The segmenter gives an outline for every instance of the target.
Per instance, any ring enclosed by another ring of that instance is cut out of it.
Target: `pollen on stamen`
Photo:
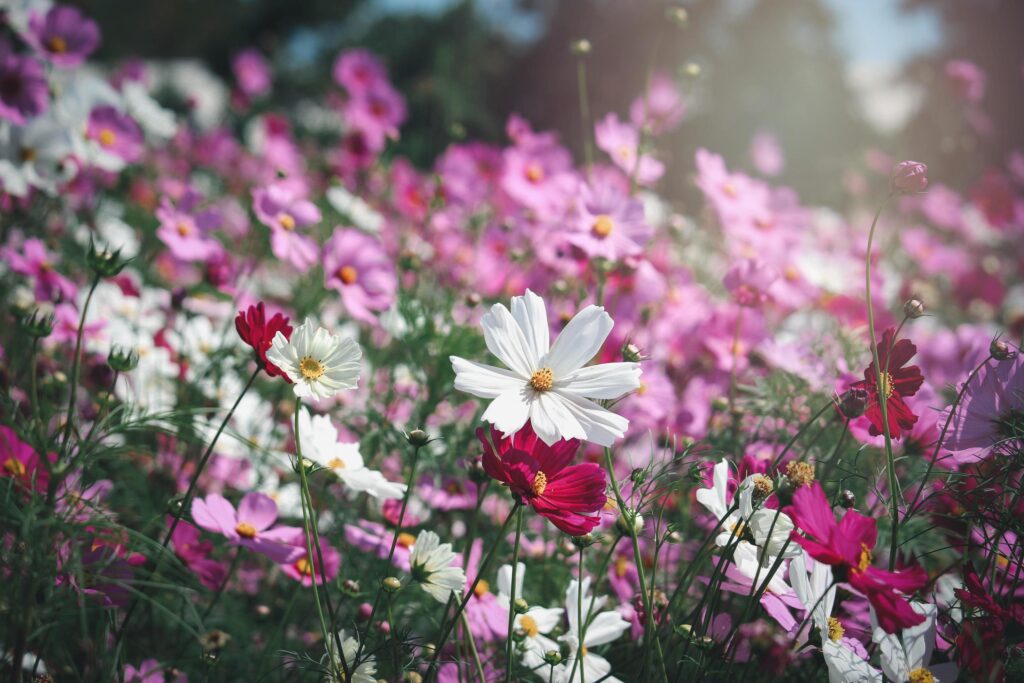
[[[304,379],[314,380],[319,378],[324,374],[325,370],[321,362],[311,357],[307,356],[301,359],[299,363],[299,370]]]
[[[879,391],[884,397],[886,399],[890,398],[894,392],[894,383],[891,374],[887,372],[881,372],[881,379]]]
[[[543,494],[547,486],[548,482],[547,475],[542,471],[538,471],[535,476],[532,486],[532,488],[534,495],[539,496]]]
[[[614,222],[610,216],[602,214],[602,215],[597,216],[592,226],[591,230],[594,235],[599,238],[605,238],[610,235],[614,228]]]
[[[62,36],[51,36],[46,42],[47,48],[52,52],[56,54],[64,54],[67,50],[67,42]]]
[[[871,564],[873,558],[871,550],[866,544],[862,543],[861,546],[861,551],[858,560],[858,570],[863,573]]]
[[[3,464],[3,468],[10,476],[17,477],[24,477],[26,473],[26,469],[24,463],[14,458],[8,458]]]
[[[548,391],[552,389],[554,381],[553,371],[549,368],[545,367],[538,370],[532,374],[529,383],[534,390],[541,392]]]
[[[829,639],[834,642],[837,642],[842,639],[845,633],[845,630],[838,618],[829,616],[827,624],[827,634]]]
[[[283,213],[277,218],[283,229],[287,231],[293,231],[296,226],[296,222],[293,216],[287,213]]]
[[[101,145],[105,147],[110,147],[114,145],[117,139],[116,133],[109,129],[102,129],[97,136]]]
[[[358,278],[358,272],[356,268],[352,266],[344,266],[338,270],[337,275],[341,282],[346,285],[350,285],[356,282]]]
[[[251,525],[245,522],[241,522],[236,525],[235,531],[241,538],[251,539],[255,538],[257,534],[257,530]]]

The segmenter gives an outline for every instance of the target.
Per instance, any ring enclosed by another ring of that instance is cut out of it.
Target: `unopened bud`
[[[483,466],[482,462],[482,458],[473,458],[467,465],[467,470],[469,478],[473,481],[479,484],[483,483],[489,480],[490,478]]]
[[[474,307],[479,305],[482,301],[482,297],[477,293],[474,292],[467,295],[465,299],[466,304]]]
[[[683,538],[680,532],[674,529],[665,536],[665,541],[671,544],[677,545],[683,542]]]
[[[529,609],[529,604],[522,598],[517,598],[513,604],[513,610],[518,614],[525,614]]]
[[[410,671],[405,673],[405,681],[408,683],[422,683],[423,680],[422,675],[414,671]]]
[[[990,345],[990,355],[996,360],[1001,361],[1012,360],[1016,358],[1018,354],[1008,343],[999,339],[995,339]]]
[[[349,579],[345,579],[341,585],[343,591],[348,594],[352,596],[357,595],[360,591],[360,585],[357,580]]]
[[[52,333],[54,325],[54,315],[51,313],[44,313],[37,309],[30,314],[19,319],[19,328],[28,336],[39,339],[46,338]]]
[[[389,622],[382,620],[378,621],[375,627],[379,632],[385,635],[389,635],[391,632],[391,627]]]
[[[365,621],[369,619],[373,613],[373,609],[371,603],[365,602],[360,604],[357,610],[357,618],[361,621]]]
[[[259,604],[254,609],[256,616],[260,618],[264,618],[268,617],[271,613],[271,608],[267,605],[263,604]]]
[[[586,548],[598,542],[599,537],[591,533],[588,533],[583,535],[572,537],[572,543],[575,548],[580,549]]]
[[[864,388],[850,388],[839,397],[838,408],[841,414],[848,419],[854,419],[864,414],[869,398],[868,393]]]
[[[850,490],[846,489],[841,492],[839,498],[839,504],[845,509],[851,509],[855,507],[856,501],[856,495]]]
[[[409,443],[413,446],[417,448],[424,446],[430,441],[429,435],[424,431],[420,429],[414,429],[407,434],[406,437]]]
[[[383,589],[388,592],[392,593],[396,592],[401,589],[401,584],[400,580],[395,577],[391,577],[389,576],[382,580],[381,584]]]
[[[231,639],[230,635],[223,631],[215,629],[207,633],[200,638],[200,643],[206,653],[218,652],[224,648]]]
[[[105,249],[97,248],[92,244],[86,258],[87,264],[94,274],[101,278],[106,278],[113,277],[119,274],[124,268],[128,264],[128,260],[122,258],[120,249],[112,252]]]
[[[903,308],[905,316],[911,319],[916,319],[922,317],[926,312],[924,303],[918,299],[911,299],[906,301]]]
[[[644,359],[641,350],[635,343],[627,342],[622,347],[621,352],[623,360],[627,362],[639,362]]]
[[[616,526],[623,534],[630,535],[638,534],[642,531],[644,523],[643,517],[638,513],[628,509],[624,509],[616,521]]]
[[[897,163],[893,168],[891,174],[891,185],[894,190],[909,193],[921,193],[928,187],[927,166],[921,163],[907,160]]]
[[[646,469],[641,468],[636,468],[631,471],[630,479],[636,488],[640,486],[645,482],[647,475]]]
[[[138,366],[139,358],[138,354],[132,349],[125,348],[114,345],[108,355],[107,362],[110,367],[117,372],[130,372]]]
[[[556,650],[547,650],[544,655],[544,659],[545,663],[551,666],[555,666],[561,663],[562,659],[562,656],[560,652]]]
[[[586,39],[580,39],[572,42],[570,45],[570,53],[577,56],[584,56],[590,54],[592,50],[592,47],[590,41]]]

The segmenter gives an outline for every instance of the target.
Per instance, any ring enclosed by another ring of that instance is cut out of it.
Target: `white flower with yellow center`
[[[354,637],[348,636],[343,629],[338,634],[342,649],[342,654],[350,670],[351,678],[347,679],[344,673],[344,667],[336,652],[337,646],[334,638],[329,639],[326,648],[327,652],[321,664],[327,670],[325,680],[333,683],[376,683],[376,656],[366,654],[364,649],[362,662],[352,670],[356,657],[360,650],[358,641]]]
[[[514,627],[515,632],[522,634],[522,663],[525,668],[536,671],[545,666],[544,656],[546,652],[559,649],[558,643],[547,636],[562,620],[562,610],[558,608],[547,608],[531,605],[526,612],[515,616]],[[505,565],[498,569],[498,601],[507,608],[511,592],[512,565]],[[523,598],[523,586],[526,568],[523,563],[518,563],[515,595],[519,598]]]
[[[600,350],[615,323],[602,307],[590,305],[575,315],[551,346],[546,306],[543,300],[528,289],[524,296],[511,298],[511,311],[501,304],[495,304],[481,320],[487,349],[508,368],[498,368],[451,356],[456,375],[455,388],[485,399],[493,399],[482,417],[507,436],[514,434],[529,420],[538,436],[549,445],[561,439],[581,439],[609,447],[626,432],[629,420],[598,405],[595,400],[616,399],[639,387],[640,364],[630,362],[616,362],[584,367]]]
[[[910,601],[910,607],[925,618],[922,623],[903,629],[899,637],[885,632],[878,624],[874,608],[870,610],[872,629],[872,639],[878,647],[879,657],[882,669],[888,679],[897,683],[942,683],[957,680],[958,672],[954,664],[941,664],[929,666],[936,639],[936,620],[938,608],[933,604]]]
[[[552,679],[561,683],[573,683],[585,681],[603,681],[607,683],[623,683],[611,674],[611,665],[607,660],[591,651],[595,647],[614,641],[630,628],[630,624],[615,610],[601,611],[607,602],[607,597],[593,598],[589,594],[591,578],[586,576],[582,582],[582,612],[586,625],[581,647],[580,626],[578,618],[580,582],[572,580],[565,594],[565,607],[568,619],[568,631],[559,639],[569,646],[569,655],[560,665],[554,668]],[[580,665],[573,667],[578,649],[580,653]]]
[[[456,557],[450,543],[441,544],[438,535],[431,531],[421,531],[413,544],[410,556],[410,569],[413,580],[440,603],[446,603],[453,592],[460,592],[465,588],[466,576],[462,567],[451,566]]]
[[[280,331],[276,334],[267,353],[268,360],[285,372],[292,382],[295,395],[302,398],[311,397],[315,400],[333,397],[338,391],[357,388],[362,353],[358,344],[352,338],[343,338],[329,333],[326,329],[317,326],[308,318],[301,326],[294,330],[289,341]]]
[[[311,416],[308,410],[303,407],[299,415],[299,433],[304,457],[333,472],[346,486],[354,491],[365,492],[379,499],[398,499],[403,497],[407,485],[392,482],[386,479],[381,472],[366,467],[359,451],[359,443],[342,443],[338,441],[338,432],[328,416],[324,415]]]

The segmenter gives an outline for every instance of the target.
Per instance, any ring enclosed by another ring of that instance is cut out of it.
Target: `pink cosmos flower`
[[[639,153],[640,133],[636,128],[628,123],[622,122],[615,113],[610,113],[595,125],[595,137],[597,147],[608,154],[616,165],[630,177],[635,177],[637,183],[646,186],[652,185],[661,178],[665,170],[664,164],[650,155]]]
[[[887,633],[894,633],[904,628],[922,623],[925,618],[913,610],[899,594],[911,594],[928,583],[928,574],[919,566],[895,572],[883,571],[872,566],[874,548],[877,541],[876,521],[853,510],[847,510],[843,518],[837,524],[831,507],[820,484],[816,480],[812,485],[800,486],[793,496],[793,504],[786,511],[799,529],[809,536],[802,535],[794,529],[790,539],[804,548],[813,559],[832,566],[837,580],[845,582],[866,596],[877,613],[879,624]]]
[[[644,93],[634,100],[630,108],[630,119],[637,128],[648,127],[651,132],[657,135],[670,131],[679,125],[685,113],[685,105],[680,92],[673,79],[666,73],[657,73],[651,78],[649,86]]]
[[[357,550],[375,553],[380,559],[386,559],[389,554],[393,531],[379,523],[364,520],[357,524],[345,524],[345,541]],[[411,547],[415,544],[416,536],[407,532],[400,532],[398,537],[392,562],[396,567],[405,571],[410,571]]]
[[[469,628],[474,637],[486,642],[505,640],[508,632],[508,617],[507,598],[504,605],[491,589],[488,580],[481,579],[476,586],[472,597],[466,605],[465,614]],[[478,538],[471,547],[464,567],[467,581],[466,586],[472,585],[481,569],[482,541]],[[520,563],[520,569],[524,568]]]
[[[778,274],[771,268],[757,259],[744,259],[734,264],[726,274],[723,283],[735,302],[741,306],[748,307],[758,307],[769,301],[770,297],[769,289],[778,278]]]
[[[12,271],[30,278],[34,281],[35,298],[42,301],[51,301],[59,299],[74,300],[77,294],[75,284],[55,270],[60,258],[47,250],[43,242],[36,238],[29,238],[22,244],[20,249],[9,247],[2,250],[3,257]]]
[[[770,133],[760,132],[752,138],[750,149],[750,157],[755,169],[764,176],[773,177],[781,173],[785,166],[785,158],[781,147],[776,137]]]
[[[49,87],[43,65],[28,55],[21,55],[11,51],[10,46],[6,41],[0,40],[0,119],[4,119],[16,125],[21,125],[46,111],[49,105]]]
[[[417,484],[416,493],[430,509],[445,511],[454,510],[472,510],[476,505],[478,493],[478,488],[475,483],[464,478],[449,476],[443,477],[439,485],[433,475],[424,475]]]
[[[243,497],[237,510],[220,494],[212,494],[203,499],[197,498],[192,505],[192,516],[197,525],[205,530],[225,536],[231,544],[241,546],[265,555],[276,562],[284,562],[295,552],[291,542],[296,533],[302,533],[301,529],[283,526],[271,528],[278,515],[276,503],[267,495],[260,493],[249,493]]]
[[[189,262],[207,262],[223,253],[223,248],[220,242],[210,236],[211,232],[219,227],[221,222],[219,212],[211,209],[197,211],[201,196],[194,190],[189,187],[176,205],[167,197],[163,197],[155,214],[160,223],[156,233],[175,258]]]
[[[62,5],[55,5],[44,15],[33,13],[29,21],[29,32],[25,37],[39,52],[55,65],[64,68],[78,66],[100,45],[100,31],[96,22],[88,18],[78,8]]]
[[[376,313],[386,310],[394,303],[397,286],[397,280],[393,264],[376,239],[357,230],[337,228],[324,246],[323,265],[325,276],[325,286],[338,290],[348,313],[353,317],[369,324],[376,324]]]
[[[134,163],[141,158],[143,151],[143,138],[142,133],[138,125],[132,118],[113,107],[104,105],[93,109],[89,117],[86,130],[86,137],[96,142],[102,150],[128,163]]]
[[[567,150],[559,145],[555,136],[550,133],[534,133],[527,123],[517,116],[512,116],[507,126],[509,134],[516,144],[503,152],[504,167],[501,182],[502,188],[512,199],[544,217],[560,215],[569,203],[576,188],[576,183],[571,156]]]
[[[12,429],[6,426],[0,425],[0,479],[13,479],[17,485],[22,486],[27,490],[46,491],[49,480],[49,474],[40,457],[30,445],[22,441]]]
[[[141,662],[137,668],[132,665],[126,665],[124,683],[187,683],[188,680],[186,675],[182,673],[171,674],[166,672],[157,659],[148,659]]]
[[[321,212],[313,203],[299,196],[295,189],[284,184],[278,183],[253,190],[253,209],[258,219],[271,229],[271,248],[276,257],[289,263],[301,272],[305,272],[319,260],[319,247],[313,239],[296,230],[317,223],[321,220]]]
[[[609,261],[618,261],[624,258],[641,254],[644,246],[653,234],[653,229],[646,223],[643,204],[639,200],[631,199],[610,182],[582,186],[577,214],[566,237],[567,241],[581,249],[591,258],[603,258]]]
[[[385,81],[349,100],[344,109],[344,113],[347,123],[352,127],[361,131],[371,139],[383,140],[387,138],[398,139],[399,128],[406,119],[407,111],[404,97]]]
[[[239,90],[248,97],[259,97],[270,91],[271,85],[271,71],[266,59],[258,50],[250,48],[237,53],[232,62],[232,68]]]
[[[80,313],[74,304],[62,302],[57,304],[54,308],[54,324],[53,333],[44,341],[48,345],[58,345],[64,343],[74,343],[78,334],[80,318]],[[105,320],[99,319],[91,322],[86,322],[83,329],[83,341],[88,349],[90,341],[96,341],[103,338],[102,330],[107,325]]]
[[[489,476],[509,486],[511,492],[564,532],[573,536],[581,536],[591,531],[601,521],[598,512],[607,504],[605,472],[597,463],[569,464],[579,447],[579,440],[560,440],[549,446],[536,435],[529,421],[525,426],[510,437],[503,438],[500,431],[492,427],[489,439],[482,428],[477,430],[477,436],[484,448],[483,465]]]
[[[300,582],[305,586],[311,586],[315,575],[317,583],[322,583],[319,559],[315,544],[313,546],[313,556],[311,561],[308,552],[306,535],[303,530],[299,530],[289,542],[293,549],[291,556],[279,563],[282,571],[291,578]],[[324,573],[327,581],[332,581],[337,575],[340,568],[341,560],[340,553],[322,538],[320,544],[324,562]]]
[[[210,558],[214,545],[208,541],[199,541],[199,529],[185,520],[180,520],[171,537],[171,543],[175,553],[189,569],[193,571],[202,585],[211,590],[219,590],[227,575],[227,568],[220,562]],[[172,523],[168,518],[168,525]]]
[[[333,66],[332,73],[335,82],[346,89],[352,96],[361,96],[375,89],[379,86],[387,84],[387,75],[384,66],[376,56],[368,51],[360,49],[343,51],[337,58]]]
[[[945,447],[954,452],[958,462],[971,462],[982,458],[1001,444],[1005,447],[1020,443],[1024,436],[1024,355],[1018,354],[1014,359],[999,362],[989,361],[968,386],[961,403],[952,419]],[[948,409],[944,412],[943,421],[949,413]]]
[[[984,97],[987,78],[985,72],[976,64],[967,60],[958,59],[947,62],[944,69],[945,77],[950,88],[956,96],[971,104],[976,104]]]

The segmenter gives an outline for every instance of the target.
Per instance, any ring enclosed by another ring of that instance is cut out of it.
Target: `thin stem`
[[[512,674],[513,662],[512,663],[513,633],[515,614],[516,586],[518,566],[518,558],[523,521],[523,506],[519,505],[516,515],[516,528],[512,560],[512,571],[509,601],[509,613],[506,643],[506,672],[505,679],[506,683],[510,683]]]
[[[583,147],[586,171],[589,178],[593,162],[592,134],[591,129],[586,69],[586,56],[581,54],[577,61],[577,79],[580,113],[583,141]]]
[[[584,570],[584,546],[580,544],[579,551],[579,566],[577,580],[577,634],[579,639],[577,645],[572,668],[568,680],[573,682],[576,670],[579,669],[581,676],[581,683],[585,683],[585,671],[582,666],[582,655],[585,639],[586,622],[583,618],[582,606],[583,588],[582,582]],[[586,619],[589,621],[589,611]]]
[[[472,657],[477,670],[477,674],[481,683],[486,683],[486,677],[483,665],[471,630],[464,612],[459,617],[462,624],[463,628],[467,635],[467,640]]]
[[[96,275],[93,279],[81,312],[76,337],[76,343],[72,367],[72,372],[70,380],[68,404],[65,427],[61,447],[62,454],[66,450],[72,427],[81,361],[81,350],[85,324],[85,318],[94,293],[100,281],[100,276]]]

